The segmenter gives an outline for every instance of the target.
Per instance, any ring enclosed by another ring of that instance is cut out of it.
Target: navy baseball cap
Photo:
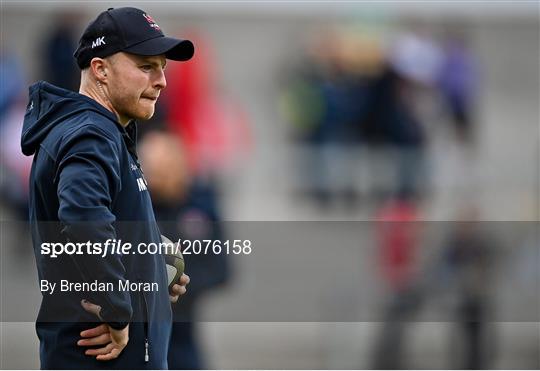
[[[131,7],[124,7],[120,8],[110,8],[98,15],[96,19],[90,23],[82,35],[77,49],[74,54],[78,65],[81,69],[88,67],[92,58],[97,57],[103,58],[121,51],[144,56],[151,56],[164,54],[167,59],[182,61],[190,60],[194,53],[194,47],[191,41],[178,39],[165,36],[161,29],[152,17],[142,10]]]

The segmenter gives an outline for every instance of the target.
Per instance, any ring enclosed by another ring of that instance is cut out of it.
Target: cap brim
[[[130,47],[123,49],[123,51],[134,54],[147,56],[160,55],[164,54],[167,59],[182,61],[187,61],[194,55],[194,46],[191,41],[172,38],[163,36],[147,40]]]

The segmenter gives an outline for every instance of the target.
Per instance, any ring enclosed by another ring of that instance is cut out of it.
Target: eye
[[[140,69],[146,72],[150,72],[152,70],[152,66],[150,65],[143,65],[139,67],[142,68]]]

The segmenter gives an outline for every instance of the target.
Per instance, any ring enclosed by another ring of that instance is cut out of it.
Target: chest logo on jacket
[[[136,177],[138,188],[140,192],[147,191],[147,182],[143,175],[142,177]],[[130,167],[131,171],[139,172],[140,170],[138,166],[132,163],[130,163]],[[140,174],[136,174],[138,175],[142,175],[142,171]]]
[[[140,192],[148,190],[147,189],[147,184],[145,179],[143,178],[137,178],[137,182],[138,186]]]

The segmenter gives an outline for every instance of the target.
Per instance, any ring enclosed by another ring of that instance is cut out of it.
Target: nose
[[[154,82],[154,88],[160,90],[164,89],[167,85],[165,74],[163,69],[159,69],[157,72],[157,75]]]

